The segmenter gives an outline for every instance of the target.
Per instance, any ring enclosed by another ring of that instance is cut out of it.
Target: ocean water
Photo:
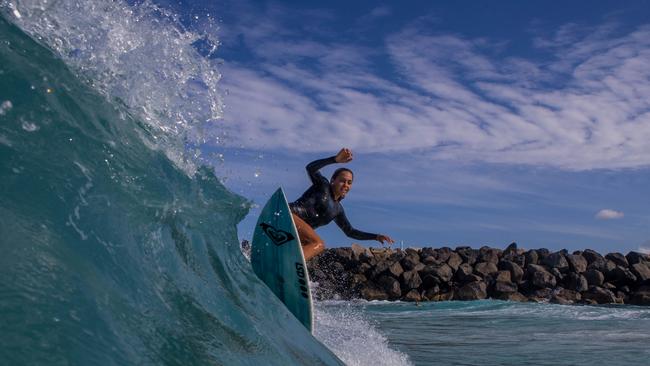
[[[395,364],[438,365],[645,365],[650,359],[650,308],[625,305],[609,306],[579,306],[542,303],[522,303],[491,300],[475,301],[428,302],[419,304],[399,302],[341,302],[333,301],[321,303],[322,311],[348,318],[353,325],[358,317],[383,337],[392,348],[409,357],[403,360],[394,359]]]
[[[247,214],[251,203],[223,187],[223,173],[204,165],[216,157],[203,157],[195,146],[224,138],[219,126],[223,105],[219,88],[219,64],[211,57],[218,42],[211,19],[204,20],[201,30],[190,29],[177,14],[146,1],[0,1],[0,253],[0,364],[15,365],[386,365],[432,364],[487,365],[520,364],[584,365],[602,361],[616,366],[647,361],[649,310],[635,307],[568,307],[544,304],[515,304],[491,301],[414,304],[403,303],[317,302],[313,337],[258,280],[240,249],[236,225]]]

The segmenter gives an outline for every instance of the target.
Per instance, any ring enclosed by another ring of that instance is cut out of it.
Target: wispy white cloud
[[[624,213],[623,212],[610,209],[601,209],[594,217],[601,220],[605,220],[620,219],[624,217]]]
[[[430,158],[498,163],[542,165],[574,170],[641,167],[650,165],[650,96],[650,68],[650,26],[640,27],[631,33],[615,35],[609,24],[588,33],[574,25],[567,25],[550,38],[531,38],[531,45],[546,53],[551,61],[497,56],[494,51],[504,47],[503,42],[468,38],[453,34],[430,34],[421,20],[387,37],[384,50],[373,50],[351,43],[299,39],[280,23],[266,19],[263,33],[258,28],[245,35],[260,61],[252,66],[232,63],[224,67],[224,85],[228,89],[227,112],[234,143],[249,148],[263,142],[267,147],[300,151],[330,151],[344,145],[366,152],[419,151]],[[379,56],[388,56],[393,68],[392,73],[378,72],[374,60]]]
[[[650,254],[650,240],[649,240],[637,248],[637,251],[642,253],[649,254]]]

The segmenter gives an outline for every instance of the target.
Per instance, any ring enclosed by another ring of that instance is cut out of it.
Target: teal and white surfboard
[[[311,294],[309,288],[309,277],[301,245],[284,192],[279,188],[271,197],[260,214],[254,233],[251,250],[251,262],[255,273],[286,306],[295,317],[311,332],[313,323],[313,314]]]

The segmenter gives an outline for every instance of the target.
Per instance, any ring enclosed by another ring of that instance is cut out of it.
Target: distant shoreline
[[[590,249],[570,253],[566,250],[551,252],[545,248],[526,250],[518,248],[515,242],[504,249],[485,247],[478,249],[467,247],[448,248],[368,249],[355,244],[350,247],[328,249],[308,262],[311,281],[318,283],[314,294],[317,299],[339,299],[396,300],[419,302],[428,301],[495,299],[525,302],[549,302],[561,304],[621,304],[650,305],[650,255],[634,252],[624,255],[620,253],[610,253],[603,255]]]

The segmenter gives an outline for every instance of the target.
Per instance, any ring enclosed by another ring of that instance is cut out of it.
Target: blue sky
[[[220,1],[206,5],[195,2],[173,3],[198,21],[208,13],[219,18],[219,47],[212,57],[220,58],[225,109],[219,144],[207,143],[202,151],[213,158],[218,173],[230,188],[261,206],[278,185],[284,187],[290,200],[297,198],[309,185],[304,166],[313,159],[330,156],[343,146],[354,150],[355,183],[344,205],[352,224],[359,229],[387,234],[409,246],[452,246],[463,245],[504,247],[514,240],[522,247],[578,250],[591,247],[602,252],[650,249],[650,55],[650,8],[643,1],[531,1],[359,2]],[[352,242],[333,225],[317,230],[329,246],[346,246]],[[259,206],[239,226],[241,239],[251,238]],[[337,167],[325,168],[326,176]]]

